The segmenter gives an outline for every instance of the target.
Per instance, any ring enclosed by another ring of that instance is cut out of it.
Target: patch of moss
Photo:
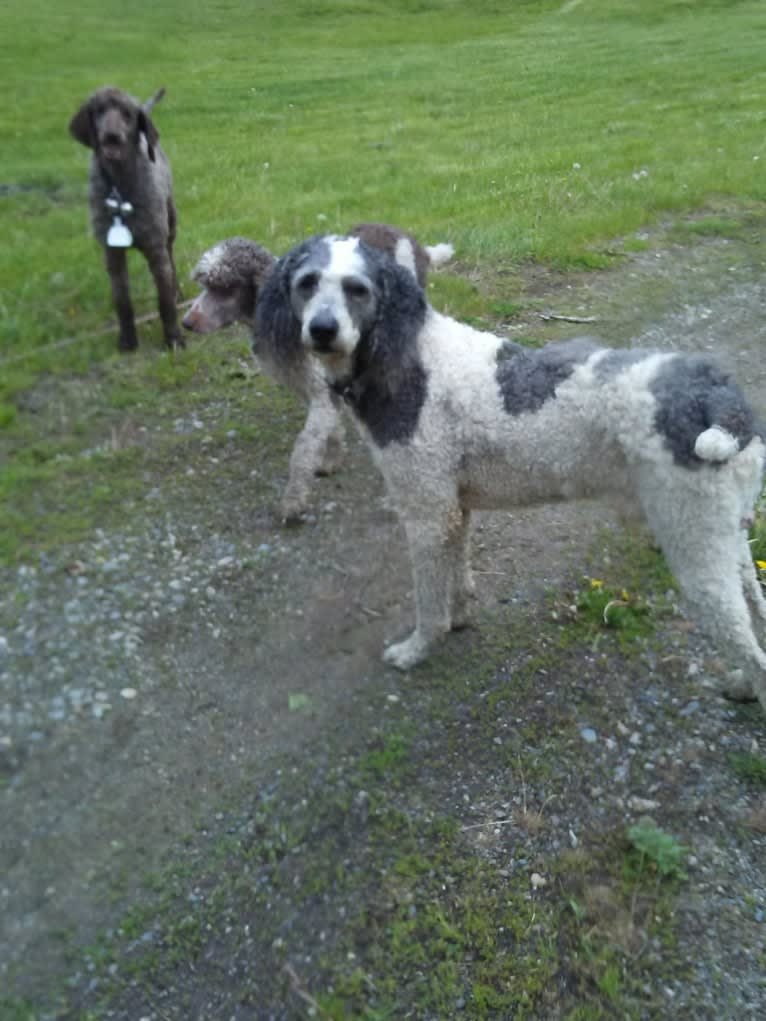
[[[731,238],[741,236],[744,225],[741,220],[723,217],[712,216],[681,222],[676,225],[676,231],[680,236],[689,235],[703,237],[727,237]]]
[[[739,752],[731,754],[729,758],[732,769],[739,778],[761,787],[766,787],[766,757],[753,752]]]

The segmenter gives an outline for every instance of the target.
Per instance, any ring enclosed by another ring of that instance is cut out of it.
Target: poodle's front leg
[[[342,428],[338,411],[329,395],[311,395],[308,413],[303,429],[296,439],[290,459],[288,482],[283,495],[281,508],[283,521],[296,521],[308,508],[310,491],[314,475],[322,470],[330,436],[337,435]]]
[[[322,455],[320,466],[316,470],[316,474],[324,476],[331,475],[338,471],[343,462],[345,454],[345,432],[340,415],[336,413],[336,419],[335,426],[327,437],[325,449]]]
[[[401,642],[388,646],[384,653],[384,661],[400,669],[408,669],[423,660],[436,639],[450,630],[451,624],[450,606],[454,573],[453,555],[449,547],[450,528],[448,519],[427,521],[405,522],[412,564],[416,610],[416,627],[410,636]]]

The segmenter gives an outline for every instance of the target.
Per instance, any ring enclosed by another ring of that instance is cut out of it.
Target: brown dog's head
[[[138,147],[141,133],[146,137],[148,154],[151,161],[155,159],[155,148],[159,135],[150,117],[138,101],[122,90],[111,87],[103,87],[95,92],[80,108],[71,119],[69,129],[74,138],[82,144],[94,150],[101,159],[114,163],[124,162]]]
[[[203,289],[194,301],[183,320],[183,327],[198,333],[207,334],[239,321],[252,325],[258,293],[276,264],[276,258],[258,243],[242,237],[233,237],[220,242],[204,253],[193,270],[192,277]]]

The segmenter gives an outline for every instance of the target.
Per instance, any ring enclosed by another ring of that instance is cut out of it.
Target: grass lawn
[[[6,399],[34,373],[51,366],[79,368],[112,351],[113,337],[72,345],[29,360],[15,357],[94,330],[111,316],[107,282],[86,221],[86,152],[67,135],[68,118],[91,90],[109,81],[144,97],[163,83],[169,91],[155,117],[174,169],[180,224],[177,252],[182,279],[205,246],[234,232],[251,236],[280,251],[314,231],[341,230],[361,219],[381,219],[407,226],[426,240],[453,240],[464,264],[493,268],[532,259],[568,266],[599,266],[607,259],[602,243],[650,222],[664,211],[694,209],[716,194],[747,201],[766,198],[764,113],[766,10],[759,1],[603,0],[521,3],[378,0],[335,2],[137,2],[97,1],[9,0],[0,11],[0,65],[5,97],[2,113],[3,169],[0,184],[0,358]],[[154,308],[148,274],[138,255],[133,261],[137,312]]]

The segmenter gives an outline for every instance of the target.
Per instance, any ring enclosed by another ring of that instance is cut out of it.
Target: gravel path
[[[491,681],[466,681],[465,697],[443,705],[427,679],[400,677],[379,663],[383,641],[404,631],[411,609],[403,535],[385,503],[380,482],[356,441],[342,475],[319,483],[316,513],[302,529],[284,530],[248,496],[248,443],[231,430],[226,455],[243,470],[201,491],[192,473],[210,461],[202,441],[191,474],[156,480],[147,517],[1,573],[0,609],[0,983],[42,1006],[65,984],[70,1010],[41,1009],[40,1017],[86,1017],[105,981],[101,966],[82,952],[136,900],[145,875],[178,854],[189,831],[233,830],[250,816],[230,800],[244,784],[254,791],[301,787],[320,804],[358,778],[342,764],[392,718],[418,727],[420,766],[405,789],[386,793],[415,821],[446,813],[458,820],[463,842],[511,884],[523,877],[530,904],[567,896],[587,902],[594,926],[614,935],[615,905],[598,902],[598,882],[561,879],[555,863],[563,853],[598,847],[604,836],[649,814],[690,848],[684,892],[674,903],[673,948],[635,916],[642,943],[625,949],[648,989],[634,1017],[733,1018],[762,1016],[766,1006],[766,800],[763,787],[733,772],[731,756],[766,753],[766,723],[758,712],[730,706],[714,694],[716,659],[676,613],[663,622],[662,643],[632,659],[598,647],[536,675],[536,684],[485,706],[511,677],[522,676],[537,653],[532,634],[514,631],[515,615],[541,620],[539,641],[567,620],[551,621],[550,591],[563,593],[624,549],[607,512],[586,505],[482,516],[475,549],[483,612],[509,615],[513,640],[495,653]],[[622,272],[582,278],[571,291],[552,290],[548,298],[568,314],[599,314],[592,332],[615,344],[638,334],[640,344],[716,351],[731,366],[762,413],[766,413],[763,257],[752,240],[660,249],[634,257]],[[174,978],[165,974],[161,988],[118,994],[105,1018],[304,1017],[310,1001],[273,977],[280,970],[267,960],[237,980],[259,989],[253,1009],[235,1006],[232,982],[201,967],[181,985],[206,992],[184,1008],[172,995]],[[336,932],[338,912],[352,907],[329,899],[306,926],[289,928],[289,960],[302,963],[297,975],[317,992],[328,979],[310,948],[320,925]],[[204,438],[208,408],[179,419],[177,431]],[[577,983],[555,1004],[544,996],[535,1018],[563,1017]],[[531,750],[546,764],[545,776],[521,776],[517,765]],[[292,913],[288,901],[276,897],[269,932]],[[445,1017],[472,1017],[470,1003],[461,994]],[[207,960],[226,959],[224,937]],[[369,822],[350,815],[356,836]],[[471,648],[471,634],[453,640]]]

